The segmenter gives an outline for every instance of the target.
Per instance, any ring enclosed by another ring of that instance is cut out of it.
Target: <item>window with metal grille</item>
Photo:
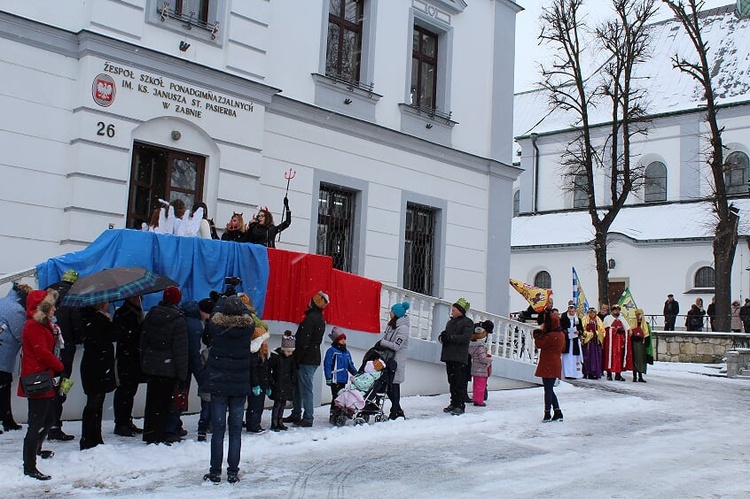
[[[436,104],[438,69],[438,35],[416,24],[413,29],[413,42],[411,84],[411,105],[423,109],[436,109]]]
[[[363,0],[329,0],[329,19],[326,58],[326,75],[352,82],[359,82],[362,44]]]
[[[645,168],[644,199],[645,203],[666,201],[667,197],[667,169],[665,164],[658,161],[653,161]]]
[[[736,151],[729,154],[726,159],[725,166],[725,182],[727,195],[747,195],[748,191],[748,172],[749,162],[748,155],[740,151]]]
[[[350,272],[352,268],[353,238],[353,231],[356,193],[338,186],[327,184],[321,184],[319,192],[318,217],[317,246],[316,253],[333,257],[333,267],[339,270]]]
[[[534,286],[541,288],[550,289],[552,288],[551,281],[551,275],[546,271],[540,271],[535,275],[534,280]]]
[[[405,232],[404,253],[403,288],[427,295],[433,295],[434,271],[433,267],[434,257],[434,241],[435,209],[425,206],[411,203],[407,203]]]
[[[698,269],[695,274],[694,283],[694,288],[715,288],[715,271],[712,267],[705,266]]]

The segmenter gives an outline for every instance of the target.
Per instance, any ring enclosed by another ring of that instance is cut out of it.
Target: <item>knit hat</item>
[[[329,296],[322,291],[320,291],[314,295],[311,300],[313,304],[322,310],[330,303]]]
[[[470,308],[470,302],[468,302],[465,298],[461,297],[453,304],[461,313],[465,315],[466,313]]]
[[[170,304],[177,305],[181,302],[182,298],[182,294],[179,288],[173,286],[169,286],[164,290],[163,297],[163,301]]]
[[[62,281],[71,283],[75,283],[78,279],[79,275],[76,271],[72,269],[69,269],[64,272],[62,277]]]
[[[341,339],[345,340],[346,338],[346,334],[341,330],[337,327],[333,327],[330,333],[329,334],[329,338],[331,339],[332,343],[338,343]]]
[[[410,307],[409,303],[407,302],[403,302],[401,303],[397,303],[391,307],[391,312],[393,312],[396,317],[399,318],[404,316]]]
[[[290,330],[286,330],[282,338],[281,345],[281,350],[290,352],[294,351],[296,342],[295,337]]]
[[[222,314],[226,315],[239,316],[244,315],[248,313],[247,309],[240,298],[234,295],[227,298],[221,310]]]
[[[208,314],[212,313],[213,310],[215,306],[215,303],[213,299],[209,298],[205,298],[205,299],[199,301],[198,304],[200,311],[205,313]]]

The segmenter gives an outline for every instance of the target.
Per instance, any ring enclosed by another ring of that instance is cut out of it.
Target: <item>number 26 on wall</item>
[[[101,121],[97,123],[97,130],[96,134],[99,136],[105,136],[111,138],[115,137],[116,133],[115,124],[106,124]]]

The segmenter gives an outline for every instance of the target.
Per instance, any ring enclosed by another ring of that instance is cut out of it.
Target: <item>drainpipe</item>
[[[539,188],[538,184],[539,166],[539,149],[537,143],[538,137],[538,133],[532,133],[530,136],[533,148],[534,148],[533,161],[533,181],[532,204],[532,212],[537,214],[538,208],[538,192]]]

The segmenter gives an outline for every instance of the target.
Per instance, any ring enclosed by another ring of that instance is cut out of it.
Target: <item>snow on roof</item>
[[[690,61],[698,61],[691,41],[678,21],[674,18],[652,24],[652,57],[638,66],[636,83],[647,91],[648,113],[653,115],[695,109],[704,101],[701,90],[695,80],[672,67],[671,57],[678,54]],[[718,105],[747,101],[750,94],[750,18],[739,19],[735,12],[736,8],[734,4],[703,11],[702,35],[709,48],[709,58],[715,62],[712,75]],[[543,133],[564,130],[576,125],[573,121],[576,116],[558,111],[550,112],[548,94],[545,90],[536,90],[516,94],[514,100],[514,137],[523,136],[532,133]],[[610,118],[610,106],[604,103],[593,109],[591,117],[591,124],[607,123]]]
[[[624,207],[617,216],[609,232],[611,234],[618,233],[637,241],[674,240],[686,240],[700,238],[712,238],[714,234],[715,222],[709,201],[700,202],[629,206]],[[514,217],[512,221],[511,248],[540,246],[585,244],[593,240],[594,234],[590,217],[587,211],[569,211]],[[740,211],[740,221],[739,234],[750,235],[750,199],[736,199],[731,201]]]

